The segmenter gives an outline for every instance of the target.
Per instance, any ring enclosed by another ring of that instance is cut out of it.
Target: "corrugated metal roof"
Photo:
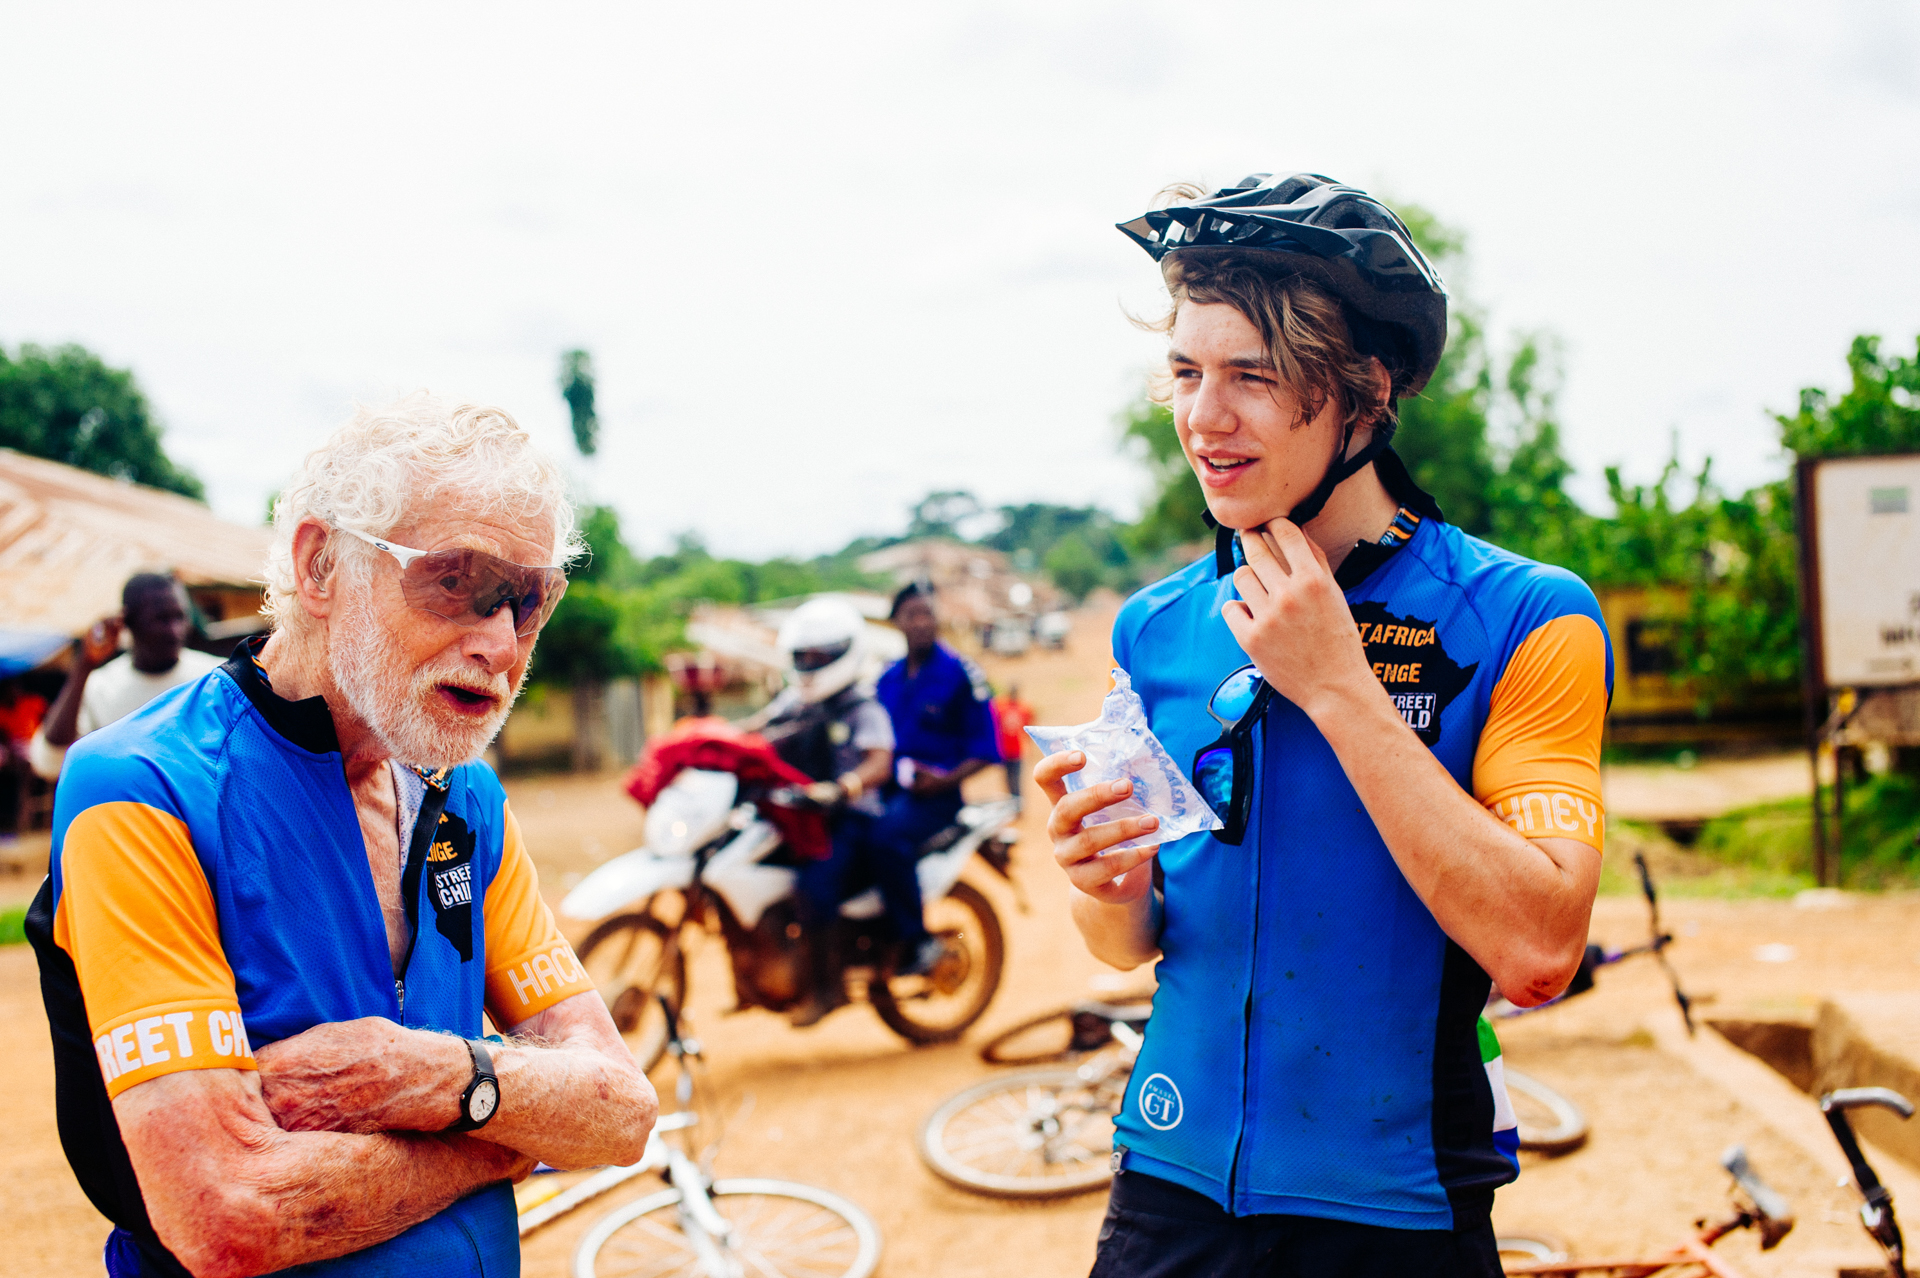
[[[127,578],[140,571],[174,572],[186,585],[246,586],[262,580],[271,530],[227,522],[193,500],[0,448],[0,623],[15,629],[44,631],[77,636],[96,620],[118,610],[120,592]]]

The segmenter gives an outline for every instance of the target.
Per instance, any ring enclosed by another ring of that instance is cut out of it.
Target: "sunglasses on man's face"
[[[1211,695],[1206,709],[1225,729],[1218,738],[1195,754],[1191,775],[1194,784],[1225,827],[1212,833],[1218,841],[1237,846],[1244,839],[1250,817],[1253,776],[1252,733],[1272,700],[1272,691],[1254,664],[1246,664],[1227,675]]]
[[[401,592],[408,604],[465,627],[479,625],[504,608],[512,610],[517,637],[532,636],[544,625],[567,588],[565,572],[556,566],[523,566],[479,550],[460,548],[429,552],[400,546],[350,527],[335,524],[336,529],[356,537],[391,555],[401,567]]]

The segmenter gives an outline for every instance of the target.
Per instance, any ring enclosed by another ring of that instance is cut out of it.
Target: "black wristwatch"
[[[500,1097],[498,1082],[489,1051],[479,1039],[468,1039],[466,1043],[473,1061],[474,1069],[473,1077],[460,1097],[460,1117],[443,1131],[451,1133],[474,1131],[484,1126],[497,1112]]]

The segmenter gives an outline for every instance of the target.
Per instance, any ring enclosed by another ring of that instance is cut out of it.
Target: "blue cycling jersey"
[[[62,1144],[85,1193],[121,1229],[112,1251],[122,1272],[169,1276],[186,1272],[156,1236],[118,1128],[111,1098],[163,1074],[202,1069],[254,1070],[253,1048],[326,1023],[371,1016],[467,1037],[481,1034],[483,1008],[506,1029],[591,986],[538,893],[533,867],[499,783],[487,766],[474,762],[434,778],[396,769],[404,861],[402,893],[413,940],[398,977],[330,713],[322,700],[284,701],[244,645],[226,665],[78,742],[69,753],[56,802],[51,872],[28,916],[53,1035]],[[511,1275],[520,1272],[512,1188],[503,1182],[476,1192],[382,1244],[287,1271],[315,1275]]]
[[[1494,1138],[1496,1102],[1477,1027],[1490,982],[1409,887],[1327,741],[1300,709],[1277,696],[1256,732],[1254,805],[1247,838],[1236,848],[1201,833],[1161,848],[1165,916],[1153,1014],[1117,1125],[1122,1165],[1200,1191],[1234,1214],[1286,1213],[1407,1229],[1450,1229],[1458,1195],[1484,1196],[1517,1172]],[[1400,548],[1359,547],[1341,580],[1369,658],[1403,716],[1460,785],[1520,833],[1600,844],[1598,751],[1612,661],[1595,599],[1575,577],[1491,547],[1439,521],[1402,512]],[[1183,767],[1220,732],[1205,706],[1218,681],[1248,660],[1219,615],[1235,589],[1210,558],[1137,593],[1115,621],[1112,650],[1145,703],[1153,730]]]

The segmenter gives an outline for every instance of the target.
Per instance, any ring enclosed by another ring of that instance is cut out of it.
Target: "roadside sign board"
[[[1803,464],[1803,535],[1811,533],[1810,560],[1818,671],[1826,688],[1890,686],[1920,682],[1920,454],[1823,459]]]

